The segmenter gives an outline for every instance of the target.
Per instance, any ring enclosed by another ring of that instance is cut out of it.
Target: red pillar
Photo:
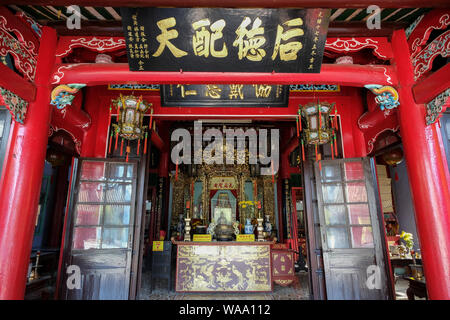
[[[0,184],[0,300],[13,299],[23,299],[26,285],[26,277],[29,261],[40,193],[51,115],[50,96],[51,92],[50,79],[55,60],[55,50],[57,42],[56,32],[50,28],[44,26],[39,50],[35,82],[37,89],[35,101],[30,103],[24,125],[14,123],[3,169],[3,175]]]
[[[449,188],[450,182],[448,169],[444,164],[437,137],[436,125],[427,126],[425,122],[425,106],[421,104],[416,104],[413,97],[412,88],[414,84],[413,73],[407,41],[403,30],[398,30],[393,33],[392,43],[399,82],[398,88],[400,100],[398,116],[405,154],[412,196],[415,208],[415,215],[421,250],[428,293],[430,299],[450,299],[450,193]]]

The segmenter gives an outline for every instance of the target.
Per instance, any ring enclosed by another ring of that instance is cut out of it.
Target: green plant
[[[402,239],[405,244],[405,245],[410,251],[413,247],[414,243],[413,239],[413,235],[411,233],[407,233],[404,231],[402,231],[401,235],[400,233],[400,238]]]

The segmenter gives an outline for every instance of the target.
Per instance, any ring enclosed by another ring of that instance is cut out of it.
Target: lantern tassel
[[[298,138],[300,136],[299,123],[299,117],[296,117],[296,122],[297,136]]]
[[[112,112],[112,107],[110,104],[109,111],[109,115],[108,128],[109,128],[111,124]]]
[[[305,155],[304,142],[302,138],[301,142],[302,148],[302,160],[305,161]]]
[[[335,108],[335,115],[333,120],[334,122],[334,126],[337,132],[338,128],[337,117],[337,105]]]
[[[319,106],[319,131],[322,127],[322,120],[320,108],[320,104]]]
[[[117,121],[119,124],[120,120],[120,104],[118,101],[117,106],[117,111],[118,109],[117,117]],[[122,94],[120,94],[120,100],[123,104]]]
[[[336,135],[334,135],[334,142],[335,154],[336,158],[338,155],[337,146]]]
[[[116,151],[118,147],[118,137],[119,133],[117,129],[116,134],[115,141],[115,145],[114,150]]]
[[[122,137],[121,141],[120,156],[124,155],[123,154],[123,148],[124,140]]]
[[[137,149],[137,155],[139,155],[140,149],[140,140],[142,139],[138,138]]]
[[[145,132],[145,136],[144,147],[144,154],[148,153],[147,152],[147,140],[148,134],[149,133]]]
[[[149,130],[152,131],[153,117],[153,109],[151,109],[150,121],[149,126]]]
[[[126,148],[126,162],[128,162],[129,156],[129,154],[131,150],[130,151],[130,147],[129,144]]]
[[[321,159],[321,154],[319,154],[319,161],[318,159],[319,168],[320,172],[322,170]]]
[[[113,132],[112,130],[111,132],[109,142],[108,153],[111,153],[111,149],[113,137],[114,137]]]
[[[331,152],[332,160],[334,160],[334,145],[332,139],[331,141]]]

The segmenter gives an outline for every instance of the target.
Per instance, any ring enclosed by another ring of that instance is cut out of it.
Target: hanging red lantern
[[[382,158],[386,164],[393,166],[400,164],[403,160],[403,152],[401,148],[396,148],[391,150],[390,150],[383,154],[382,157]]]

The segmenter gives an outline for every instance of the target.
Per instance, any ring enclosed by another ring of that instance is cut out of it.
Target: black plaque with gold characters
[[[130,71],[177,71],[230,72],[268,72],[291,73],[320,73],[330,14],[330,9],[239,9],[217,8],[150,8],[121,8]]]
[[[255,84],[251,85],[235,84],[188,85],[183,84],[161,85],[161,105],[166,106],[209,107],[223,107],[227,106],[240,107],[288,107],[288,100],[289,86],[285,85],[273,85]]]

